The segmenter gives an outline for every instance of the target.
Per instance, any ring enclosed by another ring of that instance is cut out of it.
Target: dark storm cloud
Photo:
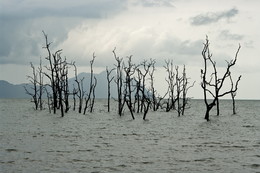
[[[232,9],[225,11],[221,12],[211,13],[201,14],[191,18],[190,21],[191,19],[191,24],[194,25],[205,25],[217,22],[222,19],[228,19],[232,17],[233,17],[238,14],[239,11],[235,8],[232,8]]]
[[[54,42],[53,47],[54,47],[67,38],[67,35],[70,30],[86,19],[98,18],[104,18],[108,16],[113,15],[125,9],[126,7],[126,1],[118,0],[79,0],[75,1],[55,0],[56,1],[48,0],[37,1],[27,0],[11,0],[13,1],[3,0],[0,4],[0,46],[0,64],[27,64],[31,61],[34,62],[38,62],[42,52],[42,47],[44,42],[42,33],[40,32],[43,30],[48,33],[50,41]]]

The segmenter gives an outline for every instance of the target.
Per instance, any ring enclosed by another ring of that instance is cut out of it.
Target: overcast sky
[[[235,76],[242,75],[237,97],[243,99],[260,99],[260,41],[259,0],[131,0],[76,0],[72,1],[62,0],[0,0],[0,80],[6,80],[15,84],[27,81],[26,75],[30,74],[30,61],[38,65],[40,57],[45,58],[46,52],[41,48],[45,45],[42,30],[46,32],[52,44],[52,50],[63,49],[63,54],[70,61],[76,61],[80,70],[88,72],[88,65],[94,51],[97,57],[95,62],[96,72],[102,71],[105,66],[113,67],[114,61],[112,51],[116,46],[117,54],[122,58],[133,54],[133,60],[137,62],[152,58],[157,60],[156,79],[158,90],[163,92],[165,89],[163,85],[166,71],[161,67],[166,59],[172,59],[176,65],[186,65],[188,74],[192,80],[196,80],[195,87],[191,89],[190,95],[196,98],[202,98],[202,90],[200,86],[200,70],[203,66],[201,51],[207,34],[210,41],[210,49],[219,69],[224,68],[226,64],[225,60],[229,60],[233,58],[240,42],[242,47],[238,57],[237,63],[232,72]]]

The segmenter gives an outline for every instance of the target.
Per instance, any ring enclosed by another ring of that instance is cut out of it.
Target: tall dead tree
[[[137,68],[137,76],[138,77],[134,78],[135,82],[135,86],[136,90],[135,95],[134,108],[137,113],[141,112],[140,111],[141,99],[141,85],[142,77],[141,72],[139,68]]]
[[[43,76],[42,61],[40,57],[40,63],[38,68],[39,82],[38,80],[39,94],[38,99],[39,105],[39,109],[42,110],[43,108],[43,99],[44,89],[43,78],[44,74]]]
[[[145,60],[139,65],[143,68],[138,70],[140,71],[139,72],[141,76],[141,87],[140,85],[141,89],[141,106],[140,110],[142,113],[146,102],[146,96],[144,96],[148,93],[146,93],[147,89],[145,87],[147,75],[149,74],[149,71],[151,67],[153,64],[152,59],[149,63],[147,60]]]
[[[165,79],[168,84],[168,89],[167,91],[168,95],[168,99],[166,108],[166,112],[170,111],[171,110],[175,110],[175,104],[176,100],[175,95],[175,89],[176,85],[174,67],[173,61],[168,60],[164,62],[167,64],[164,67],[167,73],[167,78]]]
[[[187,94],[189,90],[189,89],[193,87],[195,83],[195,80],[190,86],[189,83],[189,78],[187,78],[186,72],[186,68],[184,64],[183,68],[182,79],[183,77],[183,81],[182,85],[183,83],[182,89],[183,87],[182,92],[182,115],[184,115],[185,109],[190,108],[188,107],[187,107],[189,99],[187,96]]]
[[[134,89],[133,86],[133,76],[137,67],[133,64],[131,60],[132,56],[126,58],[128,58],[127,64],[124,68],[125,74],[125,87],[126,85],[125,90],[125,101],[128,107],[130,112],[133,119],[135,119],[133,112],[134,112],[134,108],[132,98],[132,94]]]
[[[107,104],[108,108],[107,106],[108,110],[106,111],[110,112],[110,105],[111,91],[110,87],[111,89],[111,85],[110,85],[112,81],[114,78],[114,76],[110,77],[110,76],[114,69],[115,71],[115,68],[114,68],[110,70],[109,71],[108,67],[106,67],[107,81],[107,92],[108,90],[107,97]]]
[[[156,90],[154,84],[154,79],[155,65],[156,61],[151,59],[150,61],[151,63],[151,67],[149,71],[150,83],[150,85],[151,89],[150,87],[151,97],[151,101],[150,101],[152,105],[153,111],[156,111],[158,108],[158,100],[156,96]]]
[[[52,54],[50,48],[51,43],[49,41],[48,43],[48,38],[44,31],[43,32],[45,39],[45,45],[44,47],[47,51],[48,56],[47,54],[46,60],[49,62],[49,66],[45,66],[48,72],[50,73],[44,72],[45,76],[50,80],[50,84],[49,85],[52,91],[51,95],[52,101],[51,105],[54,113],[55,114],[57,109],[60,109],[61,115],[63,117],[65,113],[69,110],[70,106],[69,105],[69,98],[68,77],[68,69],[69,63],[67,63],[66,58],[62,58],[61,56],[62,50],[59,50]]]
[[[183,115],[184,115],[185,109],[190,108],[186,105],[188,105],[188,102],[189,98],[187,98],[187,94],[189,89],[194,86],[195,80],[190,86],[188,79],[186,75],[186,68],[184,64],[183,68],[183,72],[181,74],[179,71],[179,66],[175,66],[175,78],[176,92],[175,101],[177,105],[176,104],[176,108],[175,108],[178,114],[178,116]]]
[[[236,114],[236,105],[235,101],[236,93],[238,92],[235,91],[233,92],[231,92],[232,104],[232,108],[233,114]],[[229,77],[230,77],[231,86],[231,90],[234,90],[234,83],[231,75],[231,73]]]
[[[87,98],[85,98],[85,102],[84,113],[82,114],[86,114],[87,107],[88,108],[90,108],[90,112],[94,111],[93,110],[93,108],[95,97],[95,89],[97,82],[95,77],[94,79],[93,69],[93,65],[95,58],[96,58],[94,53],[93,52],[92,60],[90,62],[90,78],[89,89],[89,93],[87,94]]]
[[[117,94],[118,110],[118,115],[122,116],[124,106],[125,102],[123,91],[124,91],[123,86],[123,65],[124,67],[123,63],[123,59],[118,57],[115,52],[116,48],[112,51],[114,56],[114,57],[116,61],[115,68],[116,66],[116,78],[114,80],[116,84],[117,88]]]
[[[182,108],[183,108],[181,104],[181,94],[183,91],[183,76],[180,76],[179,73],[179,66],[175,66],[175,81],[176,91],[175,102],[177,102],[176,108],[175,108],[178,114],[178,116],[180,116],[182,112]]]
[[[202,56],[204,61],[204,69],[201,69],[201,77],[202,79],[201,86],[203,90],[204,98],[204,102],[206,106],[205,120],[209,121],[209,113],[214,106],[218,103],[219,99],[220,98],[228,94],[230,94],[236,92],[238,88],[238,84],[241,78],[241,76],[240,75],[235,83],[235,86],[229,90],[221,93],[220,92],[226,80],[230,75],[231,74],[230,70],[235,64],[236,63],[238,54],[241,47],[240,44],[235,55],[234,59],[230,61],[225,61],[227,62],[227,66],[226,70],[221,78],[218,77],[217,73],[216,62],[212,60],[212,55],[209,50],[209,41],[207,37],[206,38],[202,52]],[[209,75],[210,77],[208,80],[207,76],[208,78],[208,65],[211,65],[213,69],[213,73]],[[209,100],[208,96],[211,96],[211,100]]]
[[[35,68],[33,64],[32,63],[31,61],[30,65],[31,63],[32,72],[32,76],[27,76],[27,77],[32,85],[29,90],[27,87],[24,87],[25,90],[27,94],[31,96],[32,97],[32,101],[34,104],[36,110],[38,109],[39,103],[38,96],[39,98],[39,90],[37,84],[38,86],[38,76]]]
[[[45,59],[49,61],[49,67],[46,66],[46,69],[50,71],[51,74],[43,73],[49,78],[50,82],[50,86],[52,90],[52,98],[53,104],[52,102],[53,113],[56,114],[56,110],[58,106],[58,98],[56,78],[54,68],[55,62],[53,62],[52,58],[56,57],[58,53],[62,51],[63,50],[60,50],[56,51],[52,56],[50,48],[51,43],[48,40],[48,38],[47,33],[46,35],[44,31],[42,31],[44,35],[45,39],[45,45],[46,46],[42,47],[46,49],[48,54],[46,58]]]
[[[84,98],[85,92],[83,86],[84,77],[80,79],[78,79],[77,68],[75,64],[75,62],[73,62],[72,65],[74,66],[75,78],[76,86],[77,86],[73,92],[78,98],[79,102],[78,108],[78,112],[81,113],[82,111],[83,100]],[[74,102],[75,104],[75,101]]]
[[[95,91],[97,84],[97,80],[95,76],[94,77],[94,82],[92,88],[93,86],[92,92],[92,96],[90,108],[90,111],[92,114],[93,110],[96,96],[95,95]]]

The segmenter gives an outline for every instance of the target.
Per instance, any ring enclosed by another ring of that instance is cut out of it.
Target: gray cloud
[[[105,18],[108,16],[115,15],[126,8],[126,1],[118,0],[87,0],[89,1],[81,0],[74,1],[56,0],[55,1],[49,0],[40,1],[22,0],[13,0],[11,1],[7,1],[1,2],[0,13],[0,41],[1,39],[0,48],[0,64],[27,64],[31,61],[38,64],[39,58],[42,54],[42,48],[44,41],[41,31],[43,30],[49,35],[50,41],[54,42],[53,47],[54,48],[66,39],[69,31],[86,19],[99,18]]]
[[[221,38],[225,40],[242,40],[244,36],[242,35],[229,33],[231,32],[227,30],[225,30],[221,31],[221,33],[219,34],[220,38]]]
[[[233,17],[239,13],[239,12],[236,8],[232,8],[232,9],[226,11],[220,12],[211,13],[201,14],[191,18],[190,19],[192,25],[205,25],[217,22],[222,19],[231,19],[229,18]]]
[[[93,0],[83,1],[85,0],[71,1],[58,0],[54,1],[49,0],[41,1],[33,1],[25,0],[21,2],[17,0],[15,1],[11,1],[8,3],[3,3],[3,7],[0,12],[1,20],[22,19],[46,17],[50,16],[53,17],[71,17],[94,18],[99,18],[111,14],[115,13],[121,10],[126,6],[126,2],[119,0]]]
[[[173,5],[173,1],[171,0],[139,0],[134,3],[140,5],[141,5],[145,7],[174,7]]]

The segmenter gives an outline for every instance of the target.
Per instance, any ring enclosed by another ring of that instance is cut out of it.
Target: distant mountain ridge
[[[0,98],[31,98],[31,96],[27,95],[24,88],[26,86],[28,87],[33,86],[29,83],[25,84],[16,84],[18,85],[12,84],[4,80],[0,80]],[[96,98],[107,98],[107,80],[106,71],[104,71],[98,74],[94,74],[94,75],[97,79],[97,84],[95,92],[96,94]],[[88,92],[89,88],[90,73],[86,73],[84,72],[77,75],[79,80],[83,78],[84,76],[83,85],[83,89]],[[111,97],[116,97],[116,85],[114,81],[112,81],[111,84]],[[76,86],[75,77],[69,79],[69,87],[71,93],[73,89],[73,83],[76,88]],[[113,75],[115,74],[110,74]]]

